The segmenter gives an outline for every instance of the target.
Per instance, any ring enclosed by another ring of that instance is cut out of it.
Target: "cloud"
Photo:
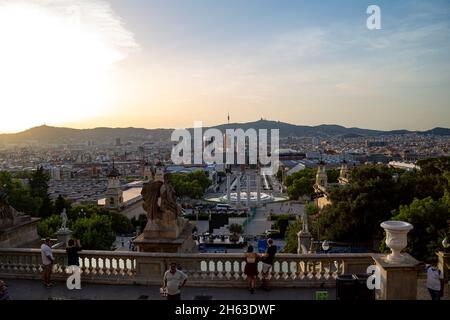
[[[8,110],[7,116],[0,118],[0,131],[15,130],[43,123],[58,124],[70,120],[84,119],[96,115],[101,114],[117,100],[121,93],[117,89],[117,63],[125,59],[139,49],[139,45],[120,17],[112,9],[109,3],[103,0],[0,0],[0,37],[1,41],[0,60],[0,105]]]
[[[101,46],[104,50],[109,52],[110,61],[106,61],[106,63],[114,63],[127,58],[130,54],[139,50],[139,46],[132,32],[127,29],[124,22],[113,10],[109,2],[104,0],[0,0],[0,11],[9,12],[6,10],[31,10],[38,11],[47,17],[57,19],[59,24],[64,26],[71,25],[75,31],[80,31],[92,34],[91,45],[96,47]],[[39,25],[35,27],[39,30]],[[26,24],[26,20],[22,23]],[[70,38],[70,33],[67,37]]]

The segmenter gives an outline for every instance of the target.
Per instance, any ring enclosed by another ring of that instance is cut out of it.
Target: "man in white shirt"
[[[50,246],[50,240],[48,237],[41,246],[41,253],[43,268],[43,280],[44,284],[48,289],[51,285],[52,287],[51,279],[52,267],[54,262],[54,258],[52,254],[52,250]]]
[[[431,265],[430,264],[426,265],[427,275],[427,287],[430,293],[432,300],[441,300],[439,299],[443,296],[444,280],[444,276],[442,271],[438,269],[435,263]]]
[[[165,272],[164,277],[164,285],[163,283],[164,288],[167,292],[167,300],[181,300],[181,293],[180,289],[186,284],[187,279],[187,275],[181,271],[177,269],[176,263],[170,263],[170,269]]]

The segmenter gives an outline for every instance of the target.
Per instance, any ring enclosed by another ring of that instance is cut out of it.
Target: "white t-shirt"
[[[52,263],[52,261],[47,257],[51,257],[53,260],[52,249],[46,244],[42,244],[41,247],[41,251],[42,261],[43,265],[48,265]]]
[[[443,271],[442,273],[438,268],[429,266],[427,266],[427,288],[438,291],[442,290],[441,289],[441,281],[439,280],[444,279]]]
[[[180,270],[176,270],[176,271],[173,275],[169,270],[165,272],[164,277],[164,282],[165,284],[167,280],[167,290],[169,295],[175,295],[180,293],[180,288],[179,288],[185,279],[187,279],[187,275],[181,271]]]

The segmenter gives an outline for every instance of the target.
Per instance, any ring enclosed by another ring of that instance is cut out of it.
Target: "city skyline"
[[[0,56],[0,85],[4,89],[0,97],[0,105],[7,109],[0,121],[0,133],[17,132],[44,124],[53,126],[79,128],[112,127],[168,128],[191,127],[195,120],[201,120],[206,127],[225,123],[227,112],[232,115],[231,121],[241,123],[263,118],[302,125],[338,124],[343,126],[383,130],[425,130],[437,127],[450,127],[450,71],[450,60],[447,55],[450,41],[450,6],[444,1],[376,1],[349,1],[344,4],[334,1],[319,4],[303,1],[287,1],[280,5],[274,1],[188,1],[70,1],[47,1],[43,4],[30,0],[17,4],[0,0],[0,36],[4,39]],[[382,30],[367,30],[367,6],[375,3],[381,8]]]

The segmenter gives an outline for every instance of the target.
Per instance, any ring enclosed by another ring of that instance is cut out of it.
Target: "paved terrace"
[[[7,279],[6,282],[12,299],[17,300],[166,300],[159,295],[159,286],[129,285],[106,285],[86,283],[82,283],[82,290],[68,290],[63,281],[55,282],[53,287],[49,288],[45,288],[40,280]],[[242,288],[206,288],[190,287],[188,286],[182,289],[182,296],[183,300],[194,300],[200,297],[208,297],[214,300],[314,300],[316,291],[327,291],[329,300],[333,300],[337,297],[335,288],[322,289],[314,288],[273,288],[271,291],[267,292],[257,288],[253,294]],[[426,288],[426,282],[423,278],[418,280],[417,300],[430,300],[430,296]],[[444,300],[450,300],[450,288],[448,285],[445,291]]]
[[[61,281],[54,283],[54,286],[48,289],[44,287],[41,281],[35,280],[27,280],[9,279],[5,281],[9,287],[9,291],[12,299],[17,300],[137,300],[141,299],[150,300],[166,300],[159,293],[159,286],[129,285],[107,285],[82,283],[82,290],[68,290],[64,282]],[[257,288],[253,294],[243,288],[208,288],[190,287],[188,286],[182,289],[182,296],[183,300],[193,300],[197,297],[202,296],[207,296],[215,300],[310,300],[315,299],[315,289],[275,288],[268,292],[262,290]],[[335,289],[328,289],[330,299],[335,299]]]

